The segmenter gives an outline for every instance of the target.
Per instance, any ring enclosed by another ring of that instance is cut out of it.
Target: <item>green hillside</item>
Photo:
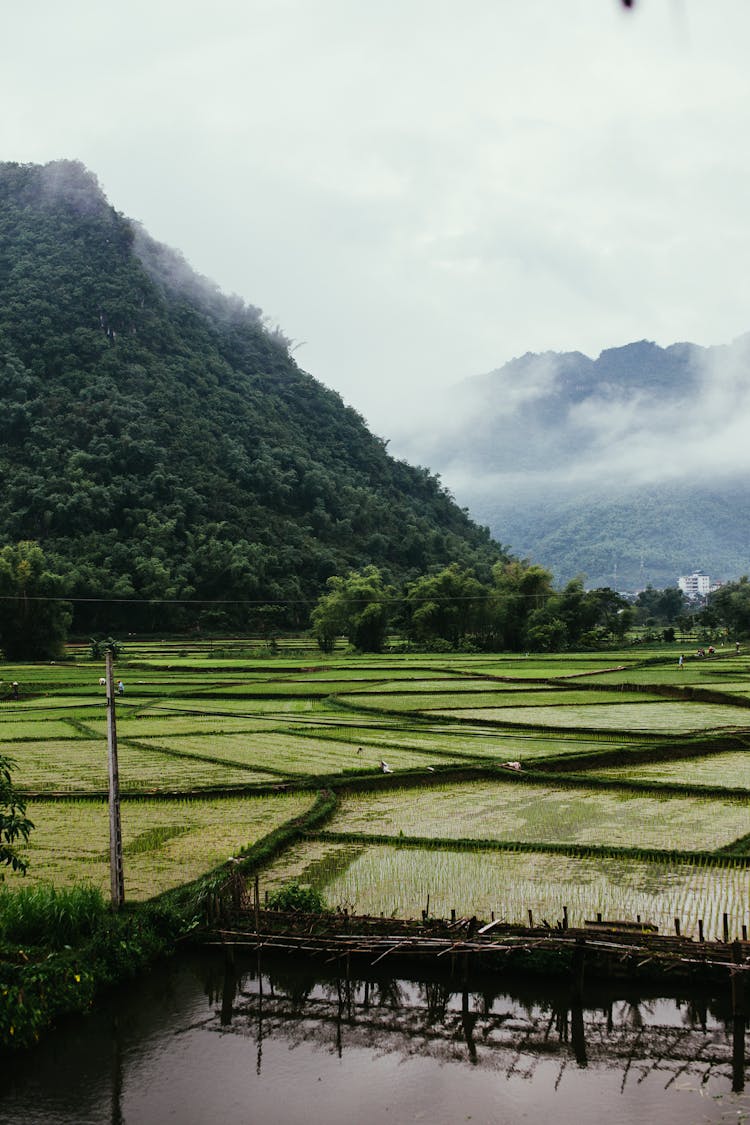
[[[723,486],[673,486],[643,487],[615,495],[588,490],[534,494],[510,502],[501,495],[478,495],[472,504],[472,512],[492,528],[502,528],[513,550],[550,568],[560,583],[584,573],[587,587],[608,585],[621,590],[638,590],[650,584],[658,588],[675,587],[678,576],[700,569],[715,578],[731,579],[750,571],[750,497],[741,482],[732,481]]]
[[[79,598],[243,602],[232,606],[76,603],[74,628],[160,628],[204,621],[236,627],[257,625],[259,612],[250,601],[279,602],[278,619],[299,625],[329,576],[373,562],[392,581],[456,561],[486,574],[502,551],[453,501],[430,471],[393,459],[356,412],[295,365],[283,336],[266,328],[259,310],[223,294],[108,204],[92,175],[74,161],[45,165],[0,164],[0,545],[28,538],[40,542],[71,593]]]

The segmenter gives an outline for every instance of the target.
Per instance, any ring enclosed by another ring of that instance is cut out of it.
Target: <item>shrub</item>
[[[327,908],[324,900],[320,893],[309,885],[292,882],[283,886],[269,897],[268,908],[285,911],[298,911],[308,913],[324,913]]]

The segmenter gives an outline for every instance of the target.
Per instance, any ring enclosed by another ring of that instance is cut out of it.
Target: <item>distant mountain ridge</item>
[[[404,580],[432,567],[458,562],[485,571],[502,556],[499,546],[458,507],[430,472],[396,460],[342,399],[296,366],[282,334],[268,330],[259,310],[223,293],[108,204],[93,175],[77,162],[59,161],[44,166],[0,163],[0,543],[37,539],[78,598],[74,629],[163,628],[173,625],[257,626],[263,601],[267,619],[300,626],[330,575],[375,563],[389,580]]]
[[[665,348],[646,340],[603,351],[596,360],[578,352],[527,354],[488,374],[468,379],[451,390],[450,407],[427,435],[415,434],[401,446],[439,470],[462,502],[515,552],[550,567],[561,582],[582,573],[589,585],[615,585],[624,590],[675,584],[678,576],[699,567],[722,579],[750,571],[750,503],[745,481],[750,459],[745,433],[750,422],[750,334],[729,345],[708,348],[681,342]]]

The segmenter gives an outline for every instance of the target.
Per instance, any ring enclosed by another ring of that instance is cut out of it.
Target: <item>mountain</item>
[[[664,348],[646,340],[603,351],[595,361],[580,352],[527,354],[490,373],[461,382],[428,432],[401,435],[400,448],[435,465],[473,515],[510,544],[510,549],[552,569],[559,582],[583,574],[590,586],[611,585],[623,590],[676,584],[678,576],[699,568],[718,578],[733,578],[750,570],[750,498],[745,482],[750,463],[747,428],[750,417],[750,335],[725,346],[705,348],[683,342]]]
[[[485,571],[502,555],[499,546],[457,506],[433,474],[389,456],[384,441],[370,433],[359,415],[295,364],[284,336],[265,327],[261,312],[197,276],[183,260],[109,205],[92,174],[75,161],[40,166],[0,163],[0,543],[37,539],[77,599],[74,628],[153,628],[209,622],[236,627],[257,624],[263,614],[250,602],[278,603],[263,612],[288,624],[300,624],[330,575],[369,564],[380,566],[389,580],[400,580],[454,561]],[[188,604],[165,607],[159,598]],[[190,602],[215,600],[213,607]]]

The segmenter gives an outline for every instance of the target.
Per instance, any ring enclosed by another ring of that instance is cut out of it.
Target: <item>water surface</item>
[[[5,1064],[0,1082],[0,1123],[34,1125],[163,1125],[214,1125],[307,1125],[319,1121],[331,1125],[471,1122],[475,1125],[509,1125],[553,1119],[562,1125],[624,1125],[631,1122],[688,1125],[744,1120],[750,1113],[750,1096],[743,1091],[744,1063],[732,1058],[737,1045],[729,1009],[729,987],[663,997],[623,987],[588,987],[577,1001],[565,984],[497,978],[470,980],[467,986],[445,974],[429,981],[385,976],[349,980],[285,960],[263,961],[260,974],[255,957],[229,964],[218,954],[187,957],[162,965],[135,984],[112,993],[106,1004],[86,1018],[70,1020],[30,1055]]]

